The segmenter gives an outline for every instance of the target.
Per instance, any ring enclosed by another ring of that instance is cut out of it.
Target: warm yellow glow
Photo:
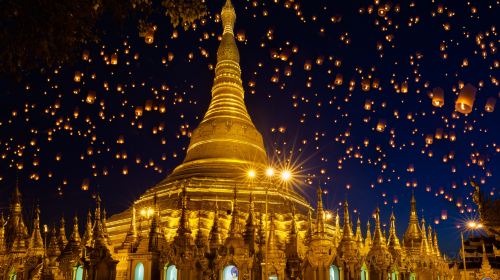
[[[475,221],[469,221],[466,223],[466,227],[469,229],[473,229],[471,230],[477,229],[481,229],[483,226],[484,225],[480,223]]]
[[[266,176],[271,177],[275,174],[273,173],[275,173],[273,168],[271,167],[270,167],[266,169]]]
[[[290,171],[288,170],[283,170],[281,174],[281,176],[282,180],[287,181],[291,179],[292,175]]]
[[[250,169],[247,174],[248,177],[252,179],[256,177],[256,171],[252,169]]]

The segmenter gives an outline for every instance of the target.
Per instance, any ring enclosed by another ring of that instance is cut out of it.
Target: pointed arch
[[[73,279],[78,280],[83,280],[83,267],[82,265],[78,265],[76,268],[75,273],[75,278]]]
[[[165,280],[177,280],[178,278],[177,279],[178,272],[176,266],[172,264],[167,264],[164,269],[165,271]]]
[[[360,275],[361,273],[361,280],[369,280],[369,276],[367,267],[365,263],[363,263],[363,266],[362,264]]]
[[[329,280],[340,280],[340,273],[339,268],[335,265],[332,264],[329,269]]]
[[[134,280],[144,280],[144,266],[142,262],[138,262],[136,266],[134,272]]]
[[[227,265],[223,270],[223,275],[222,280],[237,280],[239,275],[239,273],[238,268],[234,265]]]

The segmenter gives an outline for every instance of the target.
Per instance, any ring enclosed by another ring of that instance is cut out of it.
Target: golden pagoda
[[[261,135],[252,122],[245,105],[238,50],[234,36],[235,11],[231,1],[227,0],[221,12],[223,33],[218,51],[211,102],[203,119],[193,133],[184,161],[165,179],[145,192],[125,211],[108,218],[100,197],[96,196],[94,216],[88,212],[84,233],[80,236],[77,217],[73,221],[73,228],[68,240],[66,235],[64,218],[60,221],[59,231],[43,229],[50,242],[46,248],[40,246],[39,209],[33,221],[30,235],[24,223],[20,190],[15,188],[7,221],[0,214],[0,279],[18,280],[31,279],[74,280],[262,280],[317,280],[390,279],[413,280],[451,279],[447,262],[439,251],[436,234],[427,236],[424,225],[419,227],[415,196],[411,200],[410,223],[401,246],[396,235],[395,217],[391,216],[391,228],[388,239],[381,230],[380,209],[376,209],[374,239],[368,221],[365,238],[361,232],[361,222],[358,217],[356,235],[352,229],[348,202],[343,203],[343,224],[341,228],[339,213],[334,219],[323,209],[322,190],[318,185],[316,210],[312,208],[303,196],[273,172]]]

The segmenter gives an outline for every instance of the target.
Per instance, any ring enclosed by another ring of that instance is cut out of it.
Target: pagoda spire
[[[81,242],[81,239],[79,231],[78,222],[78,218],[76,214],[73,219],[73,228],[71,233],[69,242]]]
[[[55,262],[58,256],[60,255],[61,251],[58,243],[56,230],[55,226],[53,226],[51,231],[51,235],[47,249],[47,255],[51,264],[53,265]]]
[[[253,197],[252,193],[250,193],[249,202],[250,200],[249,207],[249,211],[248,216],[246,222],[244,236],[245,241],[250,250],[250,253],[253,254],[255,253],[255,244],[256,238],[255,234],[256,230],[255,231],[254,210],[254,206]]]
[[[177,230],[177,235],[179,236],[190,235],[191,233],[190,225],[189,224],[189,220],[187,216],[187,202],[188,200],[187,195],[186,188],[184,185],[182,190],[181,205],[181,215],[179,223],[179,227]]]
[[[325,215],[323,207],[322,194],[322,190],[320,186],[318,184],[317,191],[317,200],[318,198],[317,206],[317,215],[316,219],[317,227],[316,233],[321,236],[324,235],[325,231]]]
[[[241,235],[240,229],[239,218],[239,214],[237,208],[237,191],[235,187],[234,189],[234,193],[232,209],[231,214],[231,220],[229,232],[229,236],[232,237],[236,237]]]
[[[424,217],[422,217],[421,224],[421,232],[422,236],[421,247],[421,252],[426,254],[430,254],[429,245],[426,232],[425,221]]]
[[[403,240],[405,245],[414,253],[418,253],[419,249],[419,245],[421,244],[422,240],[422,232],[419,224],[415,197],[413,189],[411,194],[410,209],[410,214],[409,223],[404,235]]]
[[[368,248],[370,248],[372,245],[372,240],[371,229],[370,220],[367,221],[366,230],[365,247]]]
[[[154,207],[154,211],[153,216],[151,221],[151,225],[149,233],[149,240],[148,251],[151,252],[159,252],[161,249],[162,242],[161,242],[163,238],[162,232],[159,224],[160,222],[160,212],[157,201],[157,197],[156,193],[155,193],[153,201]],[[185,209],[184,206],[183,209]],[[182,222],[181,225],[182,227]]]
[[[274,217],[274,213],[271,213],[270,218],[270,222],[269,220],[270,226],[268,240],[268,250],[271,251],[277,250],[277,246],[276,239],[275,230]]]
[[[493,272],[487,254],[484,241],[484,238],[482,238],[482,257],[481,268],[481,272],[489,272],[489,273]]]
[[[83,237],[83,244],[86,246],[90,246],[92,238],[93,231],[92,228],[92,215],[90,210],[89,208],[87,215],[87,217],[85,229]]]
[[[215,75],[211,92],[211,101],[207,111],[198,127],[193,131],[184,162],[174,170],[168,179],[173,180],[193,175],[212,177],[216,174],[225,177],[235,177],[235,168],[244,168],[250,164],[264,166],[267,162],[267,156],[261,135],[255,127],[247,111],[244,100],[244,91],[241,77],[240,58],[234,34],[234,27],[236,19],[236,13],[231,1],[226,1],[221,13],[223,32],[217,54],[217,61],[215,69]]]
[[[340,238],[340,217],[339,212],[337,207],[336,211],[335,220],[335,237],[338,241]]]
[[[435,254],[433,246],[433,241],[432,228],[430,224],[428,226],[428,232],[427,236],[428,240],[428,246],[430,254]]]
[[[363,243],[363,238],[361,230],[361,223],[359,215],[358,214],[356,226],[355,238],[358,244],[358,246],[361,250]]]
[[[433,243],[434,251],[437,257],[440,257],[441,256],[438,244],[438,239],[436,230],[434,230],[434,234]]]
[[[386,245],[383,239],[384,239],[383,236],[381,229],[380,220],[380,209],[377,207],[375,211],[375,229],[374,234],[373,245],[374,247],[377,246],[385,247]]]
[[[124,241],[122,244],[122,247],[125,248],[131,249],[137,242],[138,238],[136,222],[136,212],[135,203],[132,207],[131,212],[132,212],[130,226]]]
[[[308,244],[309,244],[311,240],[314,233],[313,225],[312,220],[312,214],[310,208],[308,211],[308,217],[307,224],[308,222],[308,227],[305,238],[305,243]]]
[[[33,251],[36,254],[43,254],[44,246],[40,228],[40,210],[38,204],[35,209],[35,216],[33,222],[33,230],[30,238],[29,245],[29,249]]]
[[[396,233],[396,221],[395,217],[394,212],[392,212],[390,217],[390,221],[389,238],[388,243],[389,249],[394,250],[400,250],[401,248],[400,242],[398,237]]]
[[[7,248],[6,249],[5,232],[5,221],[4,217],[3,212],[0,211],[0,255],[4,254],[5,253]]]
[[[60,222],[60,224],[58,234],[58,242],[60,250],[62,251],[68,242],[67,239],[65,228],[65,221],[64,216],[62,216]]]
[[[353,235],[351,226],[350,221],[349,215],[348,204],[347,199],[344,203],[344,215],[343,234],[343,239],[351,239]]]
[[[207,247],[207,239],[203,232],[202,227],[203,229],[203,225],[201,217],[202,214],[200,209],[198,212],[198,227],[195,240],[195,244],[196,244],[198,248],[202,249]]]
[[[219,221],[218,206],[217,201],[215,202],[215,206],[214,217],[212,227],[210,231],[209,240],[209,245],[212,250],[217,250],[222,243],[222,239],[219,230],[219,224],[218,226]]]

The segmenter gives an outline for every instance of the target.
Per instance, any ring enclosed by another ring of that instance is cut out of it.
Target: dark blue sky
[[[233,1],[237,12],[236,30],[246,38],[239,42],[247,106],[255,124],[263,134],[270,156],[281,158],[291,158],[302,171],[297,176],[305,181],[298,185],[315,205],[314,188],[306,183],[308,177],[326,170],[321,182],[328,193],[324,199],[327,208],[334,210],[345,197],[349,199],[351,209],[358,211],[364,224],[376,206],[381,207],[382,219],[387,222],[392,208],[396,212],[398,231],[402,234],[408,222],[410,193],[413,187],[424,218],[438,230],[442,250],[454,257],[459,245],[459,231],[455,228],[464,219],[474,217],[475,206],[470,201],[471,186],[464,184],[470,176],[476,178],[490,198],[498,196],[498,112],[484,112],[487,98],[498,98],[500,78],[498,48],[499,36],[494,27],[500,4],[493,1],[436,1],[394,2],[385,10],[369,1],[294,1],[288,9],[285,1]],[[138,35],[135,19],[129,19],[122,28],[103,23],[101,28],[108,31],[101,44],[82,46],[82,50],[88,50],[91,60],[29,74],[20,81],[4,76],[0,78],[2,99],[0,106],[0,209],[6,210],[9,196],[18,177],[29,215],[34,204],[39,201],[45,223],[53,223],[59,215],[84,214],[91,205],[91,195],[99,190],[110,214],[124,210],[145,190],[163,178],[182,160],[189,141],[187,133],[196,127],[208,106],[220,25],[215,19],[223,2],[209,1],[210,14],[193,29],[174,31],[165,16],[153,15],[150,20],[158,26],[154,44],[148,45]],[[470,83],[478,88],[473,112],[467,116],[453,111],[457,93],[454,89],[461,83]],[[445,104],[442,108],[433,107],[428,94],[435,87],[444,88]],[[136,106],[145,108],[148,101],[165,108],[165,114],[153,109],[136,118]],[[115,53],[118,57],[118,65],[106,65],[104,58]],[[425,136],[439,134],[444,135],[426,146]],[[370,80],[372,87],[368,92],[361,89],[362,79]],[[96,100],[92,105],[85,101],[89,92],[95,92]],[[387,126],[382,133],[374,129],[381,119]],[[83,73],[82,82],[74,82],[75,71]],[[81,190],[83,181],[89,181],[90,191]],[[338,74],[342,74],[342,85],[334,85]],[[371,110],[363,109],[367,99],[372,102]],[[405,82],[408,88],[406,94],[399,90]],[[448,220],[439,220],[444,210]],[[116,143],[121,135],[124,140],[123,144]],[[454,133],[456,141],[449,140]]]

